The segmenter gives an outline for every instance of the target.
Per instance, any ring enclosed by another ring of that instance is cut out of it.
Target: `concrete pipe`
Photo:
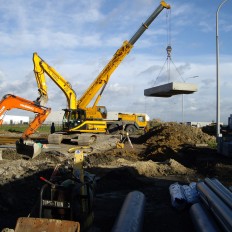
[[[124,231],[131,232],[138,232],[142,231],[144,214],[145,202],[145,198],[144,194],[138,191],[133,191],[128,194],[125,200],[121,209],[118,217],[115,223],[111,232],[120,232]]]

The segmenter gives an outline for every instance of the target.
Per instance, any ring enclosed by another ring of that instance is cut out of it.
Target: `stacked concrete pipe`
[[[199,192],[200,202],[191,206],[190,210],[190,214],[197,231],[208,232],[221,231],[232,232],[232,192],[223,185],[215,178],[211,179],[207,178],[205,180],[197,183],[197,188]]]

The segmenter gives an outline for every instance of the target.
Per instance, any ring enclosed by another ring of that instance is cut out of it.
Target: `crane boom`
[[[156,8],[147,20],[142,25],[132,37],[129,41],[124,41],[123,45],[118,49],[112,58],[101,72],[97,77],[92,83],[82,96],[77,102],[77,107],[84,110],[96,95],[101,88],[105,88],[105,86],[108,82],[112,74],[119,65],[130,51],[135,43],[154,20],[164,8],[168,9],[171,7],[165,1],[161,1],[160,5]],[[100,94],[97,98],[94,104],[94,106],[96,106],[99,100],[102,93],[102,90]]]

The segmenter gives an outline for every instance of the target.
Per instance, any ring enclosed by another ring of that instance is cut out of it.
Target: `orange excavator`
[[[15,108],[33,112],[35,113],[35,117],[33,121],[29,124],[28,128],[24,131],[19,141],[16,142],[16,147],[17,153],[25,155],[30,157],[33,158],[40,153],[40,147],[29,139],[29,136],[33,134],[42,124],[45,121],[51,110],[52,109],[42,106],[40,106],[37,101],[32,101],[10,94],[8,94],[4,96],[0,102],[0,126],[3,122],[3,119],[5,112]]]

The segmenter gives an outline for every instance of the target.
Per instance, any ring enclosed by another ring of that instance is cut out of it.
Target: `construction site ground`
[[[195,231],[189,213],[189,207],[181,211],[172,207],[169,190],[169,186],[173,183],[188,184],[193,181],[200,181],[207,177],[215,177],[227,187],[232,186],[232,157],[226,157],[217,153],[216,149],[212,147],[215,142],[215,137],[205,134],[200,129],[174,123],[164,123],[151,129],[147,133],[140,135],[130,136],[131,145],[126,139],[124,148],[116,148],[116,144],[119,140],[118,136],[102,135],[100,139],[93,144],[86,154],[84,163],[86,171],[96,175],[97,179],[97,187],[94,205],[94,211],[95,217],[93,226],[91,231],[111,231],[125,198],[129,192],[136,190],[144,193],[146,200],[143,231],[178,232]],[[38,178],[42,176],[49,179],[55,165],[73,157],[73,153],[67,153],[68,149],[77,146],[74,144],[64,144],[56,145],[48,144],[42,149],[42,153],[34,159],[25,159],[17,154],[13,144],[8,146],[10,147],[2,149],[2,160],[0,160],[0,231],[4,228],[14,228],[18,217],[28,216],[36,202],[41,187],[44,183]]]

